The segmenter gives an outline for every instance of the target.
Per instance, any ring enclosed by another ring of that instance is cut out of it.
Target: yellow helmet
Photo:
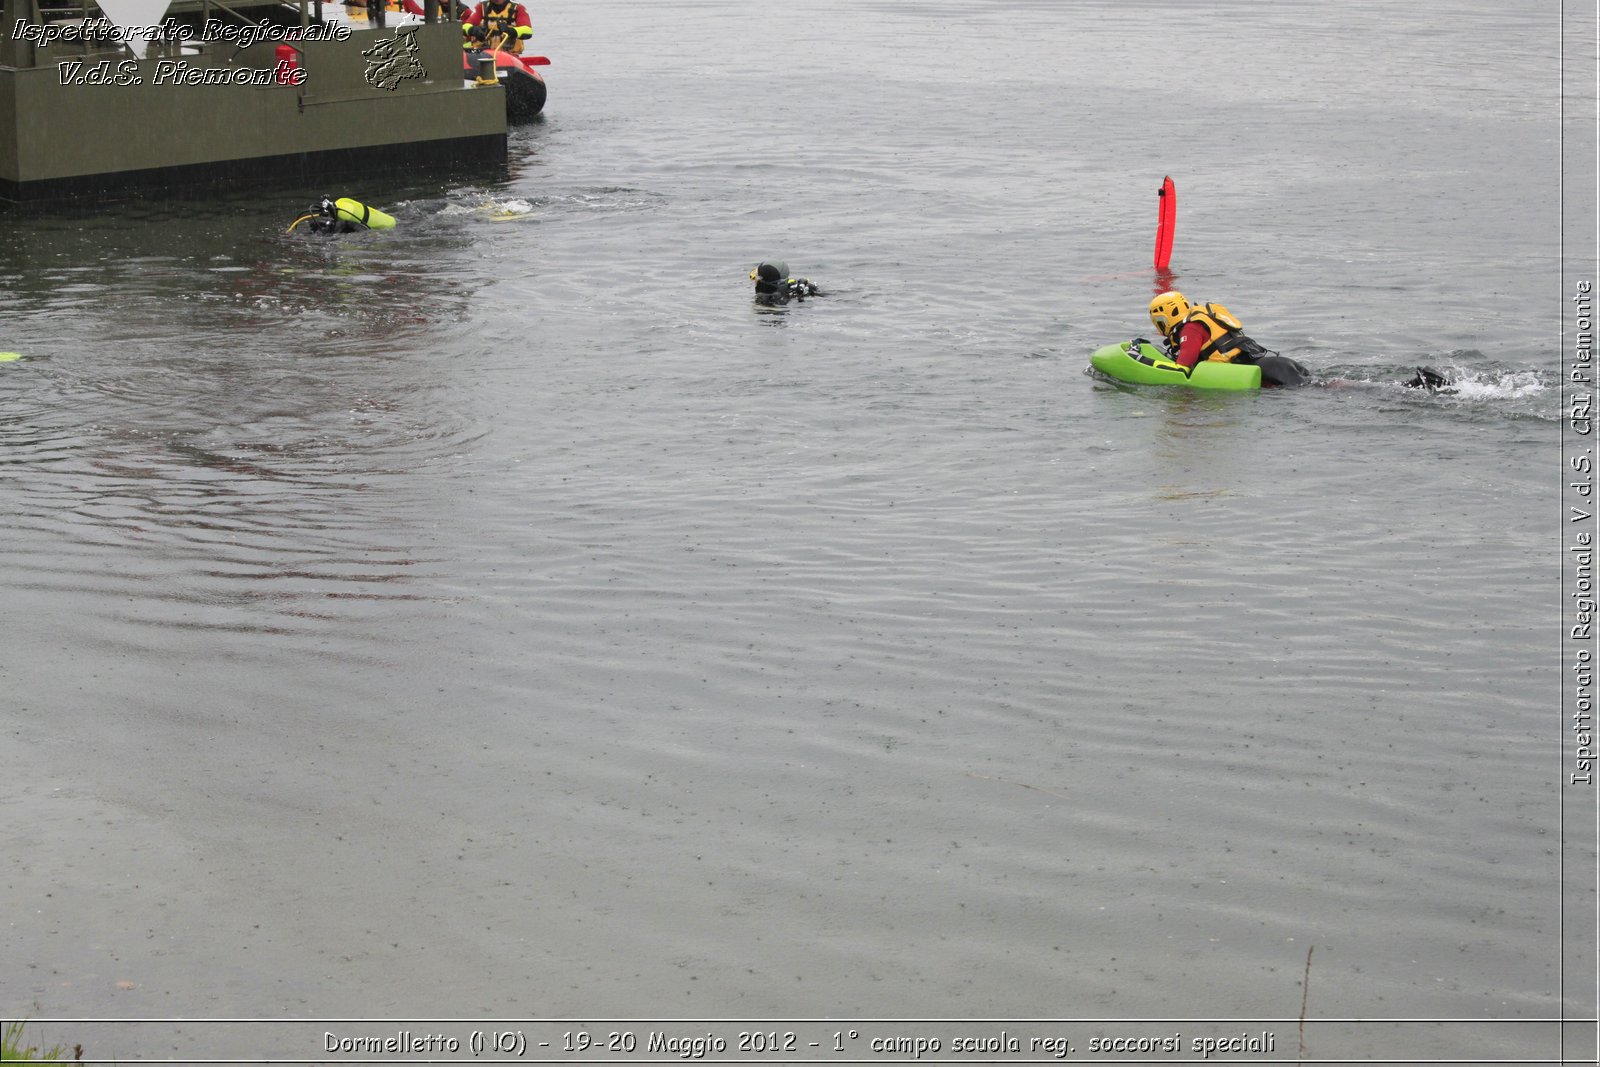
[[[1149,313],[1152,324],[1159,330],[1163,337],[1168,337],[1189,313],[1191,305],[1183,294],[1177,291],[1167,291],[1155,297],[1149,305]]]

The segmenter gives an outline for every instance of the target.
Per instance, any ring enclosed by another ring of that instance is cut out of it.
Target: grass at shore
[[[14,1021],[7,1024],[4,1031],[0,1036],[0,1062],[28,1062],[40,1064],[57,1064],[74,1065],[82,1063],[82,1046],[78,1045],[69,1051],[65,1046],[58,1045],[48,1050],[25,1044],[23,1034],[24,1022]]]

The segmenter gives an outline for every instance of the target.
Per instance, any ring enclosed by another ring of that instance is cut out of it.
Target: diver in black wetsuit
[[[307,228],[311,233],[323,235],[356,233],[370,229],[392,229],[396,223],[393,217],[369,207],[361,202],[347,198],[333,199],[325,194],[288,228],[291,233],[302,223],[307,223]]]
[[[754,283],[756,298],[763,303],[778,304],[787,303],[790,299],[803,300],[807,297],[821,295],[820,290],[808,279],[790,277],[786,263],[780,260],[765,260],[751,270],[749,276]]]
[[[340,217],[334,201],[325,194],[316,205],[312,205],[312,211],[317,212],[308,222],[307,227],[313,234],[343,234],[356,232],[368,228],[357,223]]]

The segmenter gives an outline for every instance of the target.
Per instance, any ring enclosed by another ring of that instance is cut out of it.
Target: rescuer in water
[[[807,297],[821,295],[820,291],[809,279],[790,277],[786,263],[780,260],[765,260],[750,271],[749,278],[753,281],[756,298],[763,303],[777,304],[786,303],[791,299],[803,300]]]
[[[1243,333],[1242,323],[1221,305],[1212,303],[1193,305],[1181,292],[1169,291],[1156,296],[1149,305],[1150,319],[1165,341],[1168,356],[1190,372],[1202,360],[1236,363],[1260,366],[1262,386],[1301,386],[1310,379],[1310,371],[1298,362],[1267,349]]]
[[[287,232],[292,232],[301,222],[306,222],[310,231],[317,234],[344,234],[373,229],[392,229],[396,225],[393,217],[350,198],[341,198],[335,200],[325,195],[303,215],[292,223]]]
[[[1310,371],[1297,361],[1266,349],[1243,332],[1242,323],[1223,306],[1210,303],[1193,306],[1181,292],[1167,291],[1154,298],[1149,307],[1150,318],[1165,340],[1167,355],[1190,371],[1202,359],[1256,365],[1261,368],[1263,386],[1300,386],[1310,381]],[[1432,368],[1418,367],[1414,376],[1401,384],[1432,393],[1447,389],[1453,384],[1447,376]]]

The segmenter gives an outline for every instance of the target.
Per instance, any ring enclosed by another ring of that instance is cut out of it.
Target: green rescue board
[[[1240,391],[1260,389],[1262,372],[1258,366],[1202,360],[1190,373],[1152,345],[1146,344],[1135,347],[1132,341],[1104,346],[1091,354],[1091,364],[1098,371],[1110,377],[1135,384],[1172,385],[1209,390]]]

